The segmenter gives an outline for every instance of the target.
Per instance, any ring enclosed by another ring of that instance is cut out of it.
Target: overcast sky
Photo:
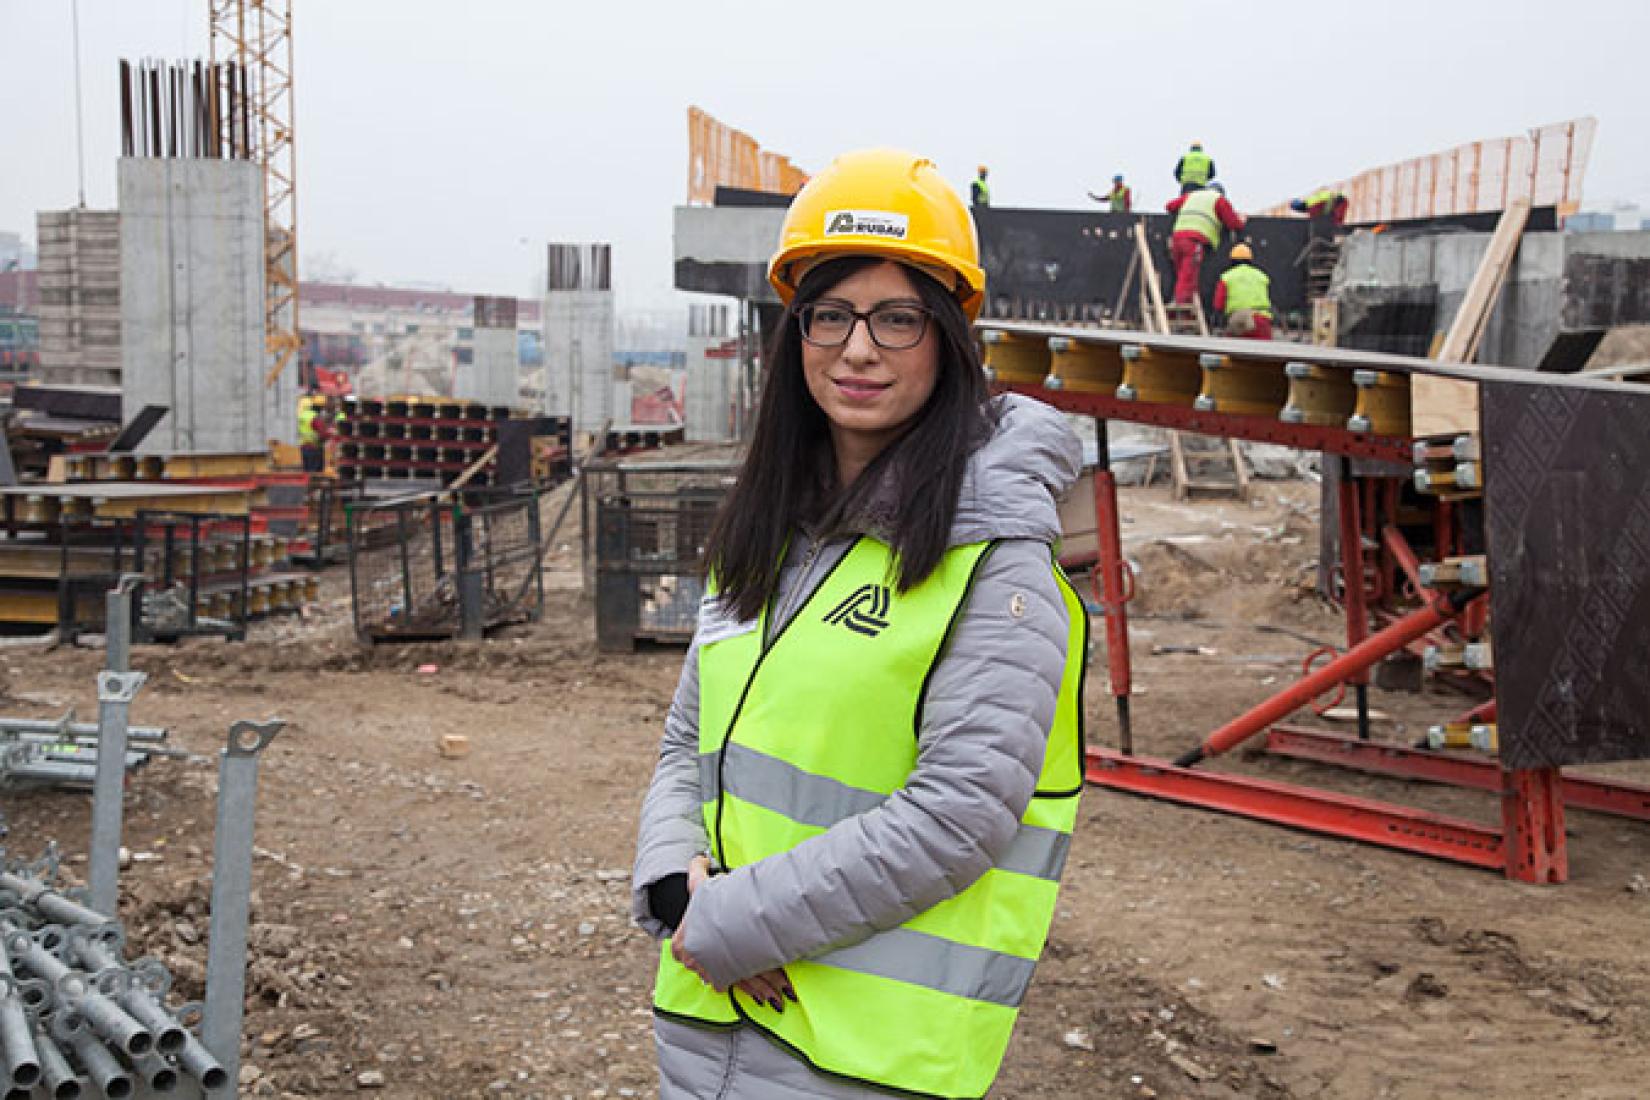
[[[1203,139],[1239,207],[1258,208],[1368,167],[1588,113],[1601,120],[1584,193],[1589,209],[1624,199],[1650,204],[1650,102],[1643,80],[1650,7],[1644,0],[1391,0],[1376,4],[1136,1],[835,0],[832,4],[596,1],[295,0],[299,245],[304,271],[349,269],[363,282],[432,283],[471,293],[529,294],[548,241],[611,240],[621,310],[669,308],[685,299],[671,291],[671,207],[686,200],[688,106],[694,103],[812,171],[842,150],[883,143],[928,154],[960,189],[983,161],[998,205],[1082,209],[1116,170],[1128,174],[1139,201],[1156,206],[1171,195],[1170,169],[1189,139]],[[0,228],[33,237],[35,211],[73,206],[78,199],[70,0],[0,0]],[[80,0],[87,205],[115,208],[119,58],[206,56],[208,0]]]

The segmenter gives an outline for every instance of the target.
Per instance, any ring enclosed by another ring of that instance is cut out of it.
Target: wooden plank
[[[1528,198],[1509,201],[1458,311],[1435,357],[1443,362],[1469,364],[1476,357],[1501,290],[1504,285],[1531,209]],[[1462,380],[1415,376],[1412,387],[1412,422],[1414,434],[1421,437],[1472,432],[1479,430],[1479,384]]]
[[[1151,253],[1144,219],[1136,221],[1134,229],[1141,270],[1142,284],[1146,291],[1152,311],[1149,321],[1159,333],[1168,333],[1169,327],[1159,279]]]

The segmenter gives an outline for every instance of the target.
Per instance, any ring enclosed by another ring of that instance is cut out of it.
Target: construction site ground
[[[243,1094],[309,1097],[646,1097],[655,1095],[648,1002],[656,948],[627,918],[634,827],[683,653],[665,647],[619,657],[595,652],[592,605],[579,594],[576,550],[555,550],[544,621],[511,628],[485,643],[361,647],[350,632],[347,570],[329,569],[317,613],[258,626],[244,645],[204,639],[134,652],[150,681],[131,709],[134,723],[164,725],[197,759],[154,761],[130,780],[122,909],[137,952],[164,958],[189,996],[203,985],[217,750],[231,721],[279,716],[290,723],[262,759]],[[1500,875],[1092,788],[1085,797],[1056,922],[994,1096],[998,1097],[1641,1098],[1650,1079],[1650,824],[1573,811],[1568,818],[1571,882],[1558,888],[1513,884]],[[1316,484],[1257,482],[1252,500],[1176,504],[1163,486],[1122,490],[1126,551],[1140,565],[1133,637],[1137,749],[1170,757],[1293,678],[1316,643],[1343,640],[1340,617],[1316,595]],[[0,649],[4,712],[21,716],[94,715],[99,649],[18,645]],[[1207,764],[1499,823],[1494,797],[1277,760],[1232,757]],[[82,876],[90,806],[84,794],[40,791],[4,795],[11,855],[33,856],[53,837]],[[1467,697],[1437,686],[1420,695],[1373,691],[1377,737],[1412,743],[1428,724],[1466,709]],[[1091,743],[1116,742],[1102,645],[1096,644],[1087,702]],[[436,749],[442,734],[466,735],[469,755],[447,760]],[[1644,765],[1615,765],[1602,774],[1650,781]]]

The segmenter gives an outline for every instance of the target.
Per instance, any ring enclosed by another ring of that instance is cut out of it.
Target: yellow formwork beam
[[[1047,339],[1041,336],[1025,336],[994,330],[985,330],[982,335],[986,354],[985,365],[992,380],[997,382],[1042,385],[1049,372],[1050,354]]]
[[[1115,346],[1086,344],[1068,337],[1056,336],[1048,339],[1050,362],[1046,384],[1050,388],[1074,392],[1112,394],[1122,382],[1124,366],[1121,356]]]
[[[1121,400],[1192,407],[1202,389],[1202,370],[1193,356],[1158,351],[1138,345],[1126,345],[1120,350],[1124,366],[1123,378],[1114,395]]]
[[[1357,389],[1357,398],[1353,414],[1346,423],[1347,430],[1385,435],[1407,436],[1411,434],[1411,397],[1409,376],[1394,372],[1360,369],[1353,372],[1353,381]]]
[[[1201,389],[1193,405],[1198,411],[1254,415],[1277,419],[1287,402],[1289,386],[1287,376],[1277,363],[1239,361],[1223,354],[1206,353],[1199,356],[1199,364],[1202,371]]]
[[[266,450],[257,452],[185,453],[163,456],[163,478],[170,480],[207,477],[240,477],[269,472],[273,469],[272,458]]]
[[[1302,362],[1291,362],[1284,366],[1289,388],[1286,404],[1279,417],[1283,422],[1337,428],[1345,426],[1356,410],[1358,390],[1353,381],[1351,371]]]

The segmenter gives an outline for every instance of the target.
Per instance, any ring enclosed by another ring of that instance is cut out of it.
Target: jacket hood
[[[989,409],[995,423],[991,435],[970,457],[950,535],[951,545],[1003,538],[1025,538],[1054,543],[1062,532],[1055,502],[1074,484],[1081,470],[1081,442],[1058,410],[1024,395],[1010,394],[993,398]]]

